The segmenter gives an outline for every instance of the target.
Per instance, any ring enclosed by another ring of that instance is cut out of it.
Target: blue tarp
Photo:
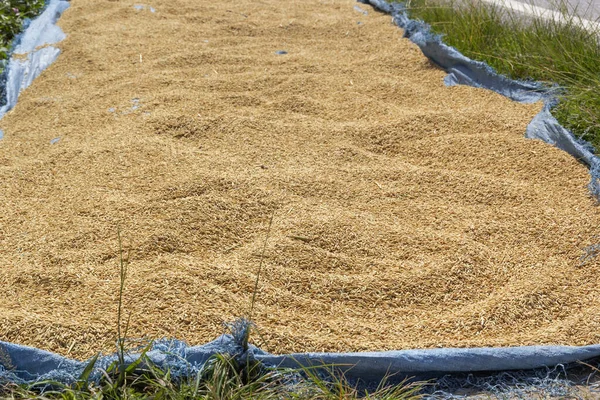
[[[408,376],[437,376],[450,373],[519,370],[564,364],[600,357],[600,345],[582,346],[528,346],[501,348],[451,348],[406,350],[379,352],[333,353],[303,353],[280,355],[273,355],[251,346],[246,353],[232,335],[223,335],[210,343],[200,346],[189,346],[183,342],[175,340],[161,340],[153,344],[152,350],[145,355],[158,366],[171,369],[173,376],[195,374],[210,357],[216,354],[231,354],[241,360],[252,359],[271,367],[294,368],[301,366],[334,365],[345,372],[346,378],[368,382],[378,381],[391,374],[401,377]],[[0,378],[19,383],[29,383],[42,380],[53,379],[68,383],[76,381],[83,371],[88,362],[69,359],[43,350],[4,342],[0,342]],[[97,361],[95,379],[100,377],[99,371],[106,368],[117,359],[116,355],[102,357]],[[139,357],[135,354],[126,356],[126,362],[132,362]]]

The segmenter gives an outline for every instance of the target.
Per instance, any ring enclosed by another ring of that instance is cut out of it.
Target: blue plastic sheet
[[[157,366],[170,369],[173,377],[196,374],[209,358],[217,354],[229,354],[243,360],[247,358],[259,361],[268,367],[296,368],[303,366],[333,365],[342,370],[349,379],[371,382],[380,380],[391,374],[398,376],[437,376],[450,373],[533,369],[600,357],[600,345],[575,347],[567,346],[530,346],[499,348],[453,348],[346,353],[303,353],[279,355],[270,354],[252,346],[245,352],[240,344],[230,335],[223,335],[210,343],[200,346],[189,346],[178,340],[158,340],[146,355]],[[21,383],[29,383],[50,379],[70,383],[76,381],[89,362],[70,359],[38,349],[4,342],[0,342],[0,379]],[[92,379],[98,379],[101,375],[99,371],[106,368],[118,358],[115,354],[99,358]],[[128,354],[125,359],[128,364],[137,359],[139,354]]]

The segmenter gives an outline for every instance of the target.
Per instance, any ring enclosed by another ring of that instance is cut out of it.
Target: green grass
[[[361,398],[387,400],[414,400],[422,398],[419,393],[423,387],[419,384],[410,384],[405,382],[397,385],[386,385],[385,381],[377,388],[369,392],[360,390],[349,384],[343,376],[324,367],[319,367],[319,372],[315,369],[305,368],[282,370],[273,369],[264,370],[260,364],[242,365],[230,355],[216,355],[207,362],[200,371],[189,377],[173,379],[170,372],[158,368],[145,357],[143,366],[128,375],[126,381],[120,381],[108,372],[99,383],[89,383],[86,376],[70,386],[47,381],[27,386],[7,385],[0,392],[1,398],[20,399],[44,398],[49,399],[147,399],[179,399],[234,400],[257,399],[264,400],[289,399],[340,400]],[[325,374],[321,371],[331,371]]]
[[[214,400],[244,400],[248,399],[269,400],[285,399],[328,400],[351,400],[360,398],[384,400],[412,400],[421,399],[422,384],[404,382],[394,385],[388,385],[385,380],[376,388],[370,391],[361,390],[351,384],[334,367],[322,366],[317,368],[279,369],[266,369],[258,362],[242,363],[231,355],[221,354],[213,357],[207,361],[200,371],[192,375],[181,378],[174,378],[170,371],[159,368],[143,355],[134,367],[123,368],[119,361],[115,361],[107,370],[100,382],[90,382],[89,377],[94,365],[93,359],[78,381],[71,385],[65,385],[58,382],[46,381],[31,385],[20,385],[8,384],[0,389],[0,396],[4,399],[53,399],[76,400],[101,399],[166,399],[180,400],[191,399]]]
[[[469,58],[487,62],[500,73],[515,79],[532,79],[558,85],[563,89],[559,105],[552,110],[554,116],[577,136],[589,141],[600,151],[600,31],[592,32],[579,28],[578,23],[581,19],[574,10],[568,11],[564,3],[556,3],[553,8],[563,13],[567,22],[561,23],[541,18],[519,17],[503,8],[474,0],[409,0],[407,6],[410,17],[420,19],[431,25],[434,32],[443,35],[444,42],[456,48]]]
[[[9,50],[14,37],[21,32],[22,26],[25,19],[37,16],[45,4],[44,0],[0,0],[0,60],[7,59]]]

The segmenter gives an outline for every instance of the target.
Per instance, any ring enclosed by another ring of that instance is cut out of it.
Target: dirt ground
[[[0,123],[6,137],[0,142],[0,338],[79,358],[114,349],[119,278],[119,230],[131,259],[125,294],[130,337],[173,337],[201,345],[225,331],[222,323],[247,314],[269,220],[275,212],[253,318],[260,330],[253,342],[270,352],[383,350],[429,347],[600,343],[599,260],[580,261],[586,247],[599,242],[600,211],[587,193],[588,171],[568,155],[541,142],[523,139],[525,127],[542,105],[520,105],[491,92],[467,87],[444,87],[442,71],[430,64],[386,17],[363,5],[368,15],[356,11],[354,0],[256,1],[153,0],[139,11],[131,1],[73,0],[58,24],[67,34],[59,59],[22,94],[18,105]]]

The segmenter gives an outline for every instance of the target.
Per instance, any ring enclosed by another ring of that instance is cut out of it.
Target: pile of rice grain
[[[33,346],[79,358],[114,349],[119,278],[119,231],[130,260],[125,295],[130,337],[176,337],[200,345],[224,332],[223,323],[247,314],[269,220],[275,214],[265,255],[254,319],[261,332],[253,341],[270,352],[383,350],[412,348],[554,344],[582,345],[600,342],[599,260],[580,261],[586,247],[599,242],[600,212],[586,190],[588,171],[569,155],[541,142],[523,139],[526,126],[542,105],[520,105],[487,90],[443,86],[443,72],[431,64],[387,17],[361,4],[368,16],[354,9],[354,0],[254,1],[155,0],[139,11],[131,1],[74,0],[58,24],[68,35],[58,61],[22,93],[19,103],[0,123],[6,134],[0,145],[0,339]]]

